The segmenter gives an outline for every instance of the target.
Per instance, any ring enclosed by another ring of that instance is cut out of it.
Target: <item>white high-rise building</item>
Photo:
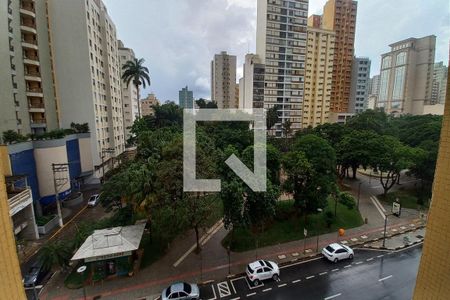
[[[431,104],[443,104],[445,103],[446,93],[446,87],[448,76],[448,68],[442,63],[444,62],[434,63],[433,78],[432,89]]]
[[[138,93],[136,87],[131,80],[128,86],[122,79],[121,82],[122,96],[124,132],[126,140],[131,137],[130,129],[134,122],[138,118],[139,108]],[[124,46],[123,42],[119,40],[118,42],[119,50],[119,58],[120,64],[121,74],[123,74],[122,66],[126,64],[127,61],[132,61],[135,59],[135,55],[133,49],[127,48]]]
[[[211,63],[211,100],[217,103],[218,108],[238,108],[238,103],[236,95],[236,56],[227,54],[228,52],[224,51],[219,54],[216,54],[213,61]]]
[[[257,17],[257,53],[265,67],[264,108],[268,109],[276,105],[279,109],[281,122],[274,126],[275,136],[281,136],[283,131],[282,123],[289,120],[293,131],[300,129],[302,125],[302,112],[304,93],[304,83],[306,54],[307,32],[308,0],[258,0]]]
[[[349,106],[349,113],[360,113],[368,108],[368,103],[369,87],[371,62],[369,58],[363,57],[354,57],[353,60],[352,67],[351,86]]]
[[[125,147],[124,127],[122,107],[121,82],[121,66],[118,53],[118,44],[115,25],[108,14],[105,6],[101,0],[48,0],[48,10],[51,17],[49,26],[54,62],[54,68],[56,76],[57,96],[59,100],[59,109],[63,128],[68,128],[71,122],[88,123],[91,131],[91,142],[93,162],[97,169],[105,161],[122,153]],[[95,175],[100,176],[101,172]]]
[[[259,56],[254,54],[247,54],[245,57],[245,62],[243,68],[244,77],[239,80],[239,107],[244,109],[259,108],[264,108],[264,72],[265,66],[261,62]]]

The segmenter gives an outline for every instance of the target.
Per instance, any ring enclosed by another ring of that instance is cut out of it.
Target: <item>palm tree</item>
[[[135,86],[137,90],[138,106],[138,117],[141,118],[140,103],[140,85],[143,85],[144,88],[146,88],[146,82],[149,87],[151,83],[148,68],[143,65],[145,61],[142,57],[141,59],[134,58],[134,60],[127,61],[122,68],[124,71],[122,75],[122,80],[128,85],[132,82]]]
[[[39,259],[40,261],[46,269],[50,270],[56,267],[59,267],[65,269],[68,267],[70,258],[72,254],[72,252],[68,244],[63,241],[53,241],[55,242],[50,242],[44,245],[41,249],[39,255]]]

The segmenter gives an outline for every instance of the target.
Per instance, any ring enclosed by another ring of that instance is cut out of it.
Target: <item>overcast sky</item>
[[[216,52],[225,51],[238,56],[238,78],[242,77],[242,65],[245,54],[249,51],[254,53],[256,46],[256,0],[104,0],[109,12],[117,27],[119,37],[127,47],[133,48],[137,57],[143,57],[150,71],[152,86],[140,94],[144,97],[149,92],[154,92],[161,101],[172,100],[178,103],[178,91],[187,84],[194,93],[194,97],[210,98],[210,62]],[[433,34],[437,36],[436,61],[444,61],[447,66],[448,62],[450,27],[450,5],[448,0],[359,0],[358,5],[356,43],[356,55],[369,57],[372,61],[372,76],[379,73],[380,55],[388,51],[390,43],[411,37],[420,37]],[[310,0],[309,15],[322,13],[322,8],[326,0]]]

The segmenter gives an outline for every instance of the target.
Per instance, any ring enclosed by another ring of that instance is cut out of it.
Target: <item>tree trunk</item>
[[[201,248],[199,238],[199,230],[198,225],[195,225],[194,228],[196,236],[196,241],[197,248],[196,250],[198,254],[201,250]]]
[[[357,170],[357,166],[352,166],[353,175],[353,179],[354,179],[358,178],[356,176]]]
[[[337,217],[337,209],[338,199],[336,195],[334,195],[335,201],[335,217]]]
[[[138,116],[139,120],[141,118],[141,114],[140,99],[140,92],[139,85],[135,85],[137,90],[137,96],[138,112]]]

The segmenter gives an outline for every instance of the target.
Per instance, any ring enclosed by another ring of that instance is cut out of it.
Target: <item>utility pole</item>
[[[359,183],[358,195],[358,199],[357,203],[358,211],[359,211],[360,200],[361,188],[362,182]]]
[[[316,247],[316,252],[319,252],[319,242],[320,230],[317,234]],[[320,213],[322,213],[323,209],[322,208],[318,208],[317,211]]]
[[[385,217],[384,229],[383,240],[383,248],[385,248],[386,233],[387,229],[388,216],[394,215],[392,213],[390,214],[386,214]]]
[[[59,225],[61,227],[63,227],[63,220],[60,201],[59,200],[59,194],[61,190],[62,187],[66,185],[69,180],[68,176],[69,168],[69,164],[66,163],[62,164],[58,164],[52,163],[52,167],[54,182],[55,198],[57,206],[57,210]],[[62,174],[58,178],[57,174]]]

